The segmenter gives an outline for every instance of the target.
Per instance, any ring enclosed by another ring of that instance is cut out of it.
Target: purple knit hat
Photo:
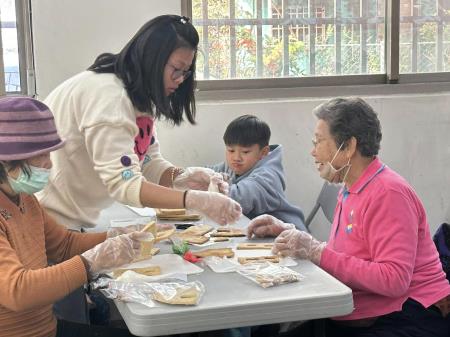
[[[37,155],[49,152],[60,148],[64,145],[64,141],[60,139],[56,129],[53,114],[46,105],[39,101],[28,97],[8,97],[0,99],[0,160],[10,161],[27,159]]]

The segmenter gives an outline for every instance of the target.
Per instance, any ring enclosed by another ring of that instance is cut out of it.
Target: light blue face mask
[[[8,177],[9,184],[14,192],[19,193],[33,194],[37,192],[42,190],[48,183],[50,173],[50,169],[42,168],[29,165],[31,173],[29,177],[28,177],[23,170],[21,170],[19,176],[15,179]]]

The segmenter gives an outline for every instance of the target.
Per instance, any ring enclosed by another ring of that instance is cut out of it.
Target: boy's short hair
[[[223,139],[226,145],[230,145],[251,146],[257,143],[262,148],[269,145],[271,133],[270,129],[267,123],[252,115],[243,115],[233,120],[228,126],[224,134]]]

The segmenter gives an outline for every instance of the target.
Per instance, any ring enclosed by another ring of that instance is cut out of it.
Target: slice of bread
[[[121,269],[117,269],[113,271],[113,277],[116,278],[123,274],[124,273],[129,270],[143,275],[151,276],[160,275],[161,273],[161,268],[158,266],[151,266],[147,267],[139,268]]]
[[[166,209],[158,208],[160,209],[156,209],[156,213],[158,217],[158,215],[183,215],[186,213],[186,209]]]
[[[147,232],[151,233],[156,239],[157,233],[157,227],[155,221],[151,221],[143,227],[140,231],[143,232]]]
[[[237,249],[240,250],[249,250],[268,249],[272,249],[273,247],[273,243],[240,243],[237,245]]]
[[[279,263],[279,257],[275,255],[271,256],[267,256],[249,257],[240,257],[238,258],[238,262],[241,264],[246,264],[250,263],[261,262],[265,261],[275,263]]]
[[[196,305],[200,294],[196,287],[191,287],[186,289],[181,288],[177,288],[175,296],[169,298],[164,294],[160,292],[154,292],[151,297],[156,301],[168,304],[179,305]]]
[[[216,256],[219,257],[233,257],[234,253],[232,249],[230,248],[222,248],[218,249],[208,249],[197,251],[192,251],[192,254],[198,257]]]

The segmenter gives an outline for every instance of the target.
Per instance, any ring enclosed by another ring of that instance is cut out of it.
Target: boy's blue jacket
[[[258,161],[254,167],[243,175],[237,177],[225,162],[208,167],[217,172],[224,172],[230,175],[230,189],[229,196],[241,205],[243,213],[251,219],[262,214],[269,214],[287,223],[291,223],[301,230],[306,230],[304,223],[304,216],[300,208],[294,206],[289,203],[284,193],[285,187],[285,180],[284,171],[282,163],[282,145],[271,145],[268,155]]]

